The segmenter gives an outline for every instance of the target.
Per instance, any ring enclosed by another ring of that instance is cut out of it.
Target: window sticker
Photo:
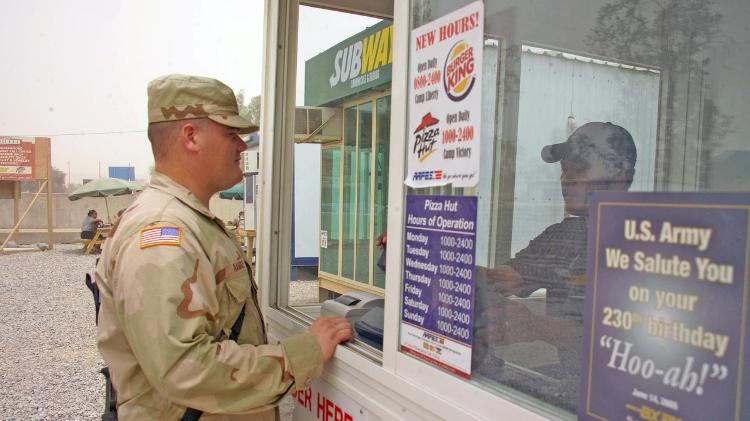
[[[695,419],[739,420],[750,418],[750,404],[743,400],[750,392],[747,384],[748,320],[748,271],[750,194],[623,193],[594,193],[590,207],[588,265],[584,325],[584,352],[579,420],[642,419],[666,420]]]
[[[408,195],[407,199],[405,244],[401,324],[401,350],[418,358],[465,378],[470,378],[473,337],[474,273],[477,203],[477,197]]]
[[[452,184],[456,187],[472,187],[477,184],[479,176],[481,109],[481,88],[483,45],[483,2],[477,1],[412,31],[411,35],[409,81],[409,138],[407,148],[408,163],[406,185],[413,187],[425,187]]]

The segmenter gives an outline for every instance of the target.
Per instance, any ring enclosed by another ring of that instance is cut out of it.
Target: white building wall
[[[514,254],[527,245],[529,241],[550,225],[563,219],[564,204],[560,189],[560,165],[545,163],[541,158],[541,151],[544,146],[565,141],[569,135],[568,118],[572,115],[578,126],[594,121],[612,122],[627,129],[634,139],[638,155],[635,178],[631,190],[653,190],[655,149],[656,147],[660,73],[647,69],[636,69],[531,47],[524,47],[521,64],[519,114],[516,163],[515,196],[511,253]]]
[[[321,194],[320,190],[321,176],[320,164],[321,160],[321,147],[316,144],[296,144],[294,148],[294,213],[293,217],[294,229],[294,254],[291,258],[319,258],[320,212]]]

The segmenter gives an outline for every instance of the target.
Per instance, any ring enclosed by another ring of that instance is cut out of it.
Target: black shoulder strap
[[[236,341],[241,331],[244,320],[245,315],[246,303],[242,308],[240,313],[233,325],[231,331],[229,338],[231,340]]]
[[[203,412],[192,408],[188,408],[180,420],[181,421],[198,421],[201,416]]]
[[[245,306],[244,304],[239,315],[232,326],[231,331],[229,338],[231,340],[236,341],[241,331],[244,320],[245,314]],[[201,416],[203,412],[199,410],[191,408],[188,408],[182,417],[180,421],[197,421]]]

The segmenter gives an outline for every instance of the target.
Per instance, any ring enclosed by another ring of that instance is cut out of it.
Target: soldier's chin
[[[567,206],[565,208],[565,212],[572,215],[577,216],[587,216],[588,214],[588,205],[586,204],[575,204],[577,205],[573,205]]]
[[[224,187],[226,188],[224,189],[232,187],[241,181],[242,181],[243,177],[243,173],[240,169],[239,167],[232,167],[229,174],[227,174],[228,186]],[[231,177],[230,179],[230,175],[231,173]]]

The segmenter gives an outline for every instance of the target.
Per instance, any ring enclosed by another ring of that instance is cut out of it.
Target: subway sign
[[[339,101],[354,94],[391,82],[391,65],[393,58],[393,27],[391,21],[383,21],[347,39],[305,62],[305,106],[330,106]]]

